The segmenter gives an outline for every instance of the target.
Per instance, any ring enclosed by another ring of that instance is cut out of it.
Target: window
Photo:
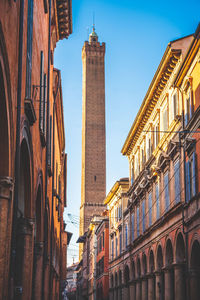
[[[48,150],[48,166],[51,170],[51,164],[52,148],[52,116],[50,116],[49,123],[49,135]]]
[[[154,148],[156,148],[159,142],[159,125],[156,125],[154,128]]]
[[[131,233],[132,241],[134,241],[134,213],[132,213],[131,218]]]
[[[152,152],[151,137],[148,137],[147,140],[147,161],[149,159],[152,153]]]
[[[149,211],[149,226],[153,225],[152,224],[152,192],[150,192],[148,196]]]
[[[189,157],[187,162],[186,163],[186,198],[187,202],[194,196],[196,195],[197,191],[197,187],[196,182],[197,178],[196,169],[196,154],[194,151]]]
[[[139,219],[139,205],[137,208],[137,237],[138,237],[140,233],[139,226],[139,222],[140,224]]]
[[[169,125],[168,124],[168,107],[166,107],[163,112],[163,131],[167,131]]]
[[[40,132],[44,133],[43,122],[43,118],[44,102],[44,88],[43,90],[44,82],[44,58],[43,51],[41,51],[40,60],[40,98],[39,115],[39,126]]]
[[[142,222],[143,234],[145,230],[145,200],[143,200],[142,205]]]
[[[33,29],[33,0],[28,0],[28,10],[27,29],[27,48],[26,67],[26,98],[30,99],[31,97],[31,86],[32,60],[32,47]]]
[[[187,125],[189,121],[192,116],[192,109],[193,111],[192,105],[192,101],[191,92],[190,90],[185,100],[185,126]]]
[[[104,231],[102,234],[102,247],[104,251]]]
[[[134,180],[134,157],[131,162],[131,186],[133,184]]]
[[[156,216],[158,220],[160,216],[160,209],[159,194],[159,183],[156,183],[155,191],[156,193]]]
[[[119,250],[121,255],[122,251],[122,233],[120,232],[119,236],[120,242],[119,240],[120,244],[119,246],[120,248]]]
[[[125,246],[127,249],[128,243],[128,225],[126,222],[125,227]]]
[[[175,186],[175,203],[181,202],[180,201],[180,191],[181,193],[180,188],[180,163],[178,158],[174,164],[174,170]]]
[[[170,206],[169,190],[169,172],[167,171],[164,176],[164,187],[165,203],[165,211],[168,211]]]
[[[116,245],[115,250],[115,255],[117,258],[118,254],[118,240],[116,236],[115,241],[115,247]]]
[[[111,243],[111,259],[115,258],[114,257],[114,241],[112,238]]]
[[[172,103],[173,115],[173,119],[175,119],[175,118],[178,114],[178,97],[176,92],[174,95],[173,93],[172,99]]]

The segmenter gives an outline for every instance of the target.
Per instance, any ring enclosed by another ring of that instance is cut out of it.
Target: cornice
[[[131,152],[136,142],[153,110],[156,104],[159,99],[161,94],[165,87],[181,56],[181,50],[171,49],[169,45],[153,79],[145,97],[142,104],[129,133],[123,147],[121,151],[123,155],[129,155]]]
[[[58,0],[56,1],[57,15],[57,23],[59,35],[59,40],[61,40],[68,37],[72,32],[72,4],[71,0]]]

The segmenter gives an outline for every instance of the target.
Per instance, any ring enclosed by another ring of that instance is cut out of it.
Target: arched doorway
[[[147,260],[146,255],[147,254],[143,253],[142,258],[142,268],[143,272],[142,285],[142,299],[147,300],[148,298],[148,283],[146,275],[147,275]]]
[[[172,244],[170,239],[168,239],[166,243],[165,263],[165,299],[174,300],[174,270],[172,265],[173,263],[173,251]]]
[[[137,261],[137,275],[136,290],[136,299],[141,300],[142,292],[141,276],[141,268],[140,259],[138,256]]]
[[[4,66],[5,62],[3,58],[4,56],[2,52],[2,37],[0,31],[0,140],[0,205],[0,251],[1,255],[0,272],[0,299],[6,299],[8,291],[6,287],[8,286],[8,276],[9,272],[10,252],[11,237],[12,217],[12,208],[13,180],[11,177],[13,173],[12,167],[12,163],[13,159],[11,157],[12,148],[11,137],[11,131],[14,130],[10,122],[11,116],[10,110],[8,105],[11,101],[11,98],[8,97],[8,89],[6,81],[5,70]],[[3,50],[6,51],[5,48]]]
[[[125,295],[125,299],[130,300],[130,289],[129,285],[130,281],[129,283],[130,279],[130,274],[128,265],[126,265],[124,271],[124,281],[125,289],[124,287],[125,291],[124,289]]]
[[[149,259],[149,271],[148,288],[148,300],[154,300],[155,298],[155,276],[154,274],[155,268],[154,255],[153,250],[150,250]]]
[[[118,280],[117,273],[115,273],[115,288],[114,299],[118,300]]]
[[[31,172],[30,155],[28,143],[25,137],[21,142],[20,155],[20,173],[19,190],[17,212],[17,220],[16,243],[16,261],[14,279],[15,277],[15,286],[20,287],[16,292],[17,294],[21,294],[21,299],[31,299],[32,281],[33,255],[33,230],[34,226],[33,222],[33,218],[31,218],[31,198],[32,200],[31,193],[32,188],[31,177]],[[27,130],[24,128],[25,132]]]
[[[163,268],[163,253],[161,245],[159,245],[157,251],[157,264],[156,281],[156,299],[164,300],[164,276],[162,268]]]
[[[40,300],[42,296],[42,274],[41,270],[43,269],[43,221],[42,214],[43,210],[42,203],[43,203],[42,198],[42,189],[41,182],[38,186],[36,199],[35,206],[35,218],[34,239],[34,257],[33,262],[34,260],[33,267],[33,274],[32,295],[32,300]]]
[[[119,300],[122,300],[122,273],[120,269],[119,272]]]
[[[195,240],[192,245],[191,251],[190,264],[190,299],[194,300],[198,300],[200,295],[200,244],[198,240]]]
[[[186,252],[185,248],[185,244],[182,233],[180,231],[177,236],[176,241],[175,255],[176,263],[174,267],[174,281],[175,299],[178,300],[185,300],[187,291],[186,282],[185,262],[186,260],[185,256]]]

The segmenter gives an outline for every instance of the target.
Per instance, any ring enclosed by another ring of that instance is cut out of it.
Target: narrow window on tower
[[[31,84],[32,66],[32,47],[33,29],[33,0],[28,0],[28,10],[27,29],[27,48],[26,67],[26,98],[29,99],[31,98]]]
[[[96,182],[96,174],[94,177],[94,181]]]

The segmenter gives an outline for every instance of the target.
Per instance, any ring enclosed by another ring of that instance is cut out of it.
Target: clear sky
[[[200,20],[200,0],[157,1],[109,0],[72,0],[73,24],[73,32],[69,39],[58,42],[55,52],[55,67],[61,70],[64,107],[66,150],[68,158],[67,207],[65,211],[66,230],[74,233],[68,251],[68,266],[72,263],[74,256],[74,262],[78,261],[78,245],[76,241],[78,237],[78,225],[81,194],[81,150],[82,102],[82,69],[81,52],[84,41],[88,39],[88,35],[92,31],[93,13],[95,14],[95,26],[100,42],[106,42],[105,68],[106,102],[106,114],[107,194],[115,182],[122,177],[128,177],[129,171],[127,158],[122,156],[121,149],[155,72],[163,55],[168,43],[172,40],[194,33]],[[72,216],[70,220],[68,213]]]

